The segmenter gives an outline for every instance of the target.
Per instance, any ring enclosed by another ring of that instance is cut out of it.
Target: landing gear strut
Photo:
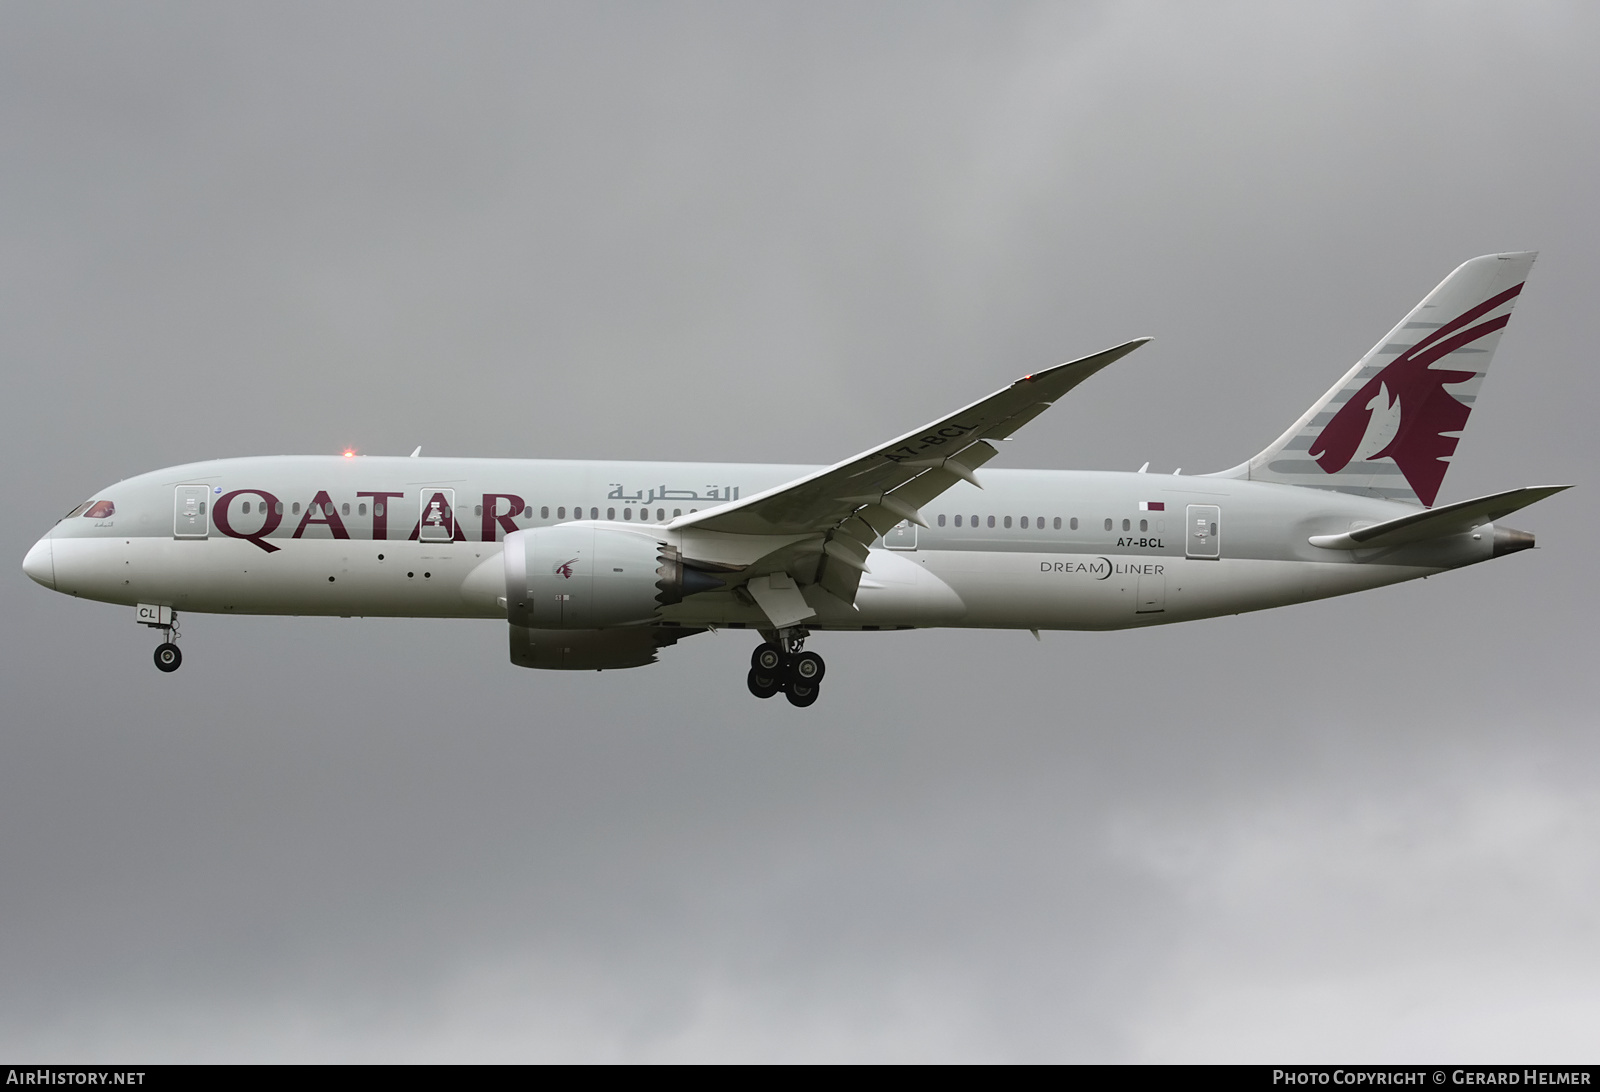
[[[756,647],[751,658],[751,669],[747,677],[747,686],[755,697],[766,699],[783,690],[791,704],[797,707],[808,707],[818,699],[820,683],[826,672],[825,661],[816,653],[803,651],[803,644],[809,633],[804,628],[792,628],[765,635],[768,639]]]
[[[155,665],[163,673],[175,672],[182,664],[182,654],[176,642],[179,638],[177,613],[170,608],[140,606],[138,618],[141,624],[161,631],[165,639],[156,649],[153,657]]]

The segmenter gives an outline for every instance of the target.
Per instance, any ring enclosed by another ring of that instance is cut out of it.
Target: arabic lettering
[[[663,485],[630,493],[625,493],[623,483],[607,483],[613,488],[607,495],[608,500],[645,505],[660,502],[687,502],[691,501],[721,503],[740,499],[740,487],[729,485],[706,485],[704,493],[686,489],[670,489]]]

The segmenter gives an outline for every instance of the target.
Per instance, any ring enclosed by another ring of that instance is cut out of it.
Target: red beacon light
[[[351,448],[347,448],[343,450],[342,454],[344,458],[351,458],[355,457],[356,453],[355,449]]]

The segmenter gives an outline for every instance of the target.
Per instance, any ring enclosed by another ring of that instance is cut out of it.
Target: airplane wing
[[[998,453],[988,441],[1006,439],[1081,382],[1150,340],[1143,338],[1028,376],[951,414],[823,470],[728,505],[672,521],[673,530],[706,530],[747,535],[818,536],[823,556],[817,581],[846,602],[852,602],[871,542],[905,519],[921,524],[920,508],[960,481],[977,482],[973,471]],[[784,547],[747,570],[751,575],[790,566],[794,552],[807,553],[805,545]],[[808,552],[815,557],[819,543],[812,541]]]

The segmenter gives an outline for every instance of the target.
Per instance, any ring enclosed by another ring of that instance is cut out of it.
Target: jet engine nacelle
[[[701,632],[693,629],[678,630],[655,626],[642,626],[597,630],[538,630],[509,626],[510,659],[513,664],[524,667],[549,670],[598,670],[631,668],[656,662],[658,649],[675,643],[681,636]]]
[[[507,616],[511,626],[537,630],[601,629],[644,624],[656,619],[662,606],[676,604],[686,595],[721,587],[724,582],[683,564],[677,549],[652,535],[584,522],[514,532],[506,537],[504,551]]]

